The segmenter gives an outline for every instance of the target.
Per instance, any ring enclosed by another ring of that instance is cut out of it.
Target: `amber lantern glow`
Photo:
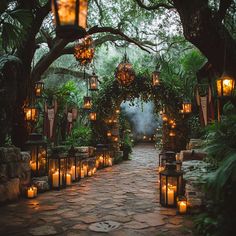
[[[162,117],[163,122],[167,122],[168,120],[168,116],[164,113],[163,112]]]
[[[91,112],[89,115],[89,120],[92,121],[96,121],[97,117],[97,116],[96,112]]]
[[[93,75],[89,77],[89,90],[94,91],[98,90],[98,75],[97,77],[95,73],[93,73]]]
[[[158,86],[160,83],[160,71],[154,71],[152,74],[152,85],[154,86]]]
[[[83,108],[86,110],[88,110],[92,108],[92,102],[91,97],[87,96],[85,96],[84,99],[84,103]]]
[[[186,114],[193,112],[192,111],[192,106],[191,102],[187,101],[184,101],[182,105],[182,108],[181,113]]]
[[[187,213],[187,209],[188,205],[187,198],[184,196],[178,196],[177,201],[177,205],[178,213],[181,214],[185,214]]]
[[[25,116],[25,120],[29,122],[35,122],[37,119],[38,115],[38,111],[35,107],[31,106],[27,107],[25,107],[24,110]]]
[[[221,78],[220,78],[216,81],[217,89],[217,93],[218,97],[229,97],[233,95],[233,93],[235,86],[235,82],[234,78],[229,76],[225,74],[223,74]]]
[[[56,34],[61,38],[65,38],[69,39],[80,38],[84,37],[86,33],[85,29],[87,25],[88,0],[52,0],[52,11],[54,16],[54,20],[56,27]]]
[[[44,83],[42,82],[36,82],[35,85],[34,89],[35,93],[35,97],[39,98],[43,96],[42,95],[44,87]]]

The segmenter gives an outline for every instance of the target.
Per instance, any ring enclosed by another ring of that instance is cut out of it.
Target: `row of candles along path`
[[[98,160],[96,160],[96,163],[95,167],[89,169],[88,166],[88,164],[83,164],[82,168],[79,166],[72,165],[65,177],[66,186],[70,186],[72,183],[72,181],[74,181],[80,176],[81,180],[82,179],[86,177],[90,177],[94,175],[95,174],[100,163],[104,164],[104,160],[103,156],[100,156]],[[59,185],[62,185],[63,181],[63,173],[60,173],[60,181],[59,178],[59,171],[57,168],[56,170],[52,170],[52,187],[59,187]],[[29,198],[33,198],[37,197],[37,187],[35,186],[29,186],[27,190],[27,197]],[[107,159],[105,159],[106,161],[105,165],[108,166],[112,166],[113,164],[112,158],[110,157]]]

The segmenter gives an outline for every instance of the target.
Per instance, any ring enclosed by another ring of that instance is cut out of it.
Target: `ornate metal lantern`
[[[44,83],[42,82],[36,82],[35,85],[34,89],[35,95],[35,97],[39,98],[43,96],[42,95],[44,87]]]
[[[187,114],[188,114],[192,112],[192,103],[189,101],[184,101],[182,104],[182,111],[181,109],[182,112],[180,113]]]
[[[80,173],[81,169],[81,163],[80,156],[79,156],[77,151],[76,148],[72,147],[71,148],[69,151],[68,160],[68,171],[71,175],[72,181],[74,182],[79,180],[80,179],[81,171]]]
[[[92,36],[88,36],[78,42],[75,47],[74,51],[74,55],[76,59],[80,64],[82,66],[84,66],[92,62],[92,60],[94,56],[94,50],[93,41],[91,37]]]
[[[92,121],[96,121],[97,117],[97,113],[95,112],[90,112],[89,116],[89,120]]]
[[[97,91],[98,89],[98,75],[97,77],[95,73],[93,73],[93,75],[89,77],[89,90],[92,91]]]
[[[83,108],[86,110],[90,110],[92,107],[92,101],[91,97],[87,96],[85,96],[84,99]]]
[[[153,72],[152,75],[152,84],[154,87],[159,85],[160,83],[160,71],[157,70]]]
[[[40,134],[35,133],[31,133],[29,136],[29,140],[26,143],[26,144],[30,151],[31,161],[30,159],[31,173],[32,177],[37,177],[46,176],[47,174],[48,165],[47,152],[47,144],[42,135]]]
[[[88,0],[52,0],[52,11],[54,15],[54,19],[56,26],[56,33],[58,37],[63,38],[70,39],[81,38],[85,36],[86,34],[87,18],[88,4]]]
[[[217,93],[218,97],[230,97],[234,94],[233,93],[235,86],[235,81],[233,77],[229,76],[224,73],[216,82],[217,89]]]
[[[38,112],[37,108],[36,108],[33,106],[28,106],[24,108],[25,118],[26,121],[31,122],[35,122],[37,120],[38,116]]]
[[[112,135],[112,133],[109,129],[107,132],[107,137],[111,137]]]
[[[122,86],[128,86],[132,83],[135,78],[135,72],[133,68],[132,69],[132,64],[128,62],[127,56],[125,52],[125,54],[123,62],[120,63],[116,69],[115,76],[117,80],[120,84]]]
[[[166,166],[165,170],[161,171],[160,174],[160,202],[162,206],[169,207],[175,207],[177,204],[177,196],[181,195],[182,191],[183,177],[183,172],[181,171],[176,171],[176,166],[175,164],[171,164],[167,163]]]
[[[49,158],[49,175],[50,185],[52,189],[61,190],[59,189],[64,188],[68,185],[70,185],[72,180],[71,175],[68,171],[68,157],[67,153],[61,153],[53,152],[51,156]]]

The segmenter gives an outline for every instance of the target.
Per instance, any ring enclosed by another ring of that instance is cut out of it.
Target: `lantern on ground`
[[[131,63],[129,63],[127,57],[126,52],[124,58],[123,62],[120,63],[116,69],[115,76],[117,80],[121,86],[128,86],[134,81],[135,77],[135,73]]]
[[[218,97],[230,97],[234,94],[233,93],[235,86],[235,81],[233,77],[229,76],[224,73],[216,82],[217,92]]]
[[[49,175],[50,185],[52,189],[60,190],[61,188],[65,188],[66,186],[71,184],[71,175],[72,174],[68,173],[68,157],[67,153],[60,153],[56,151],[52,153],[52,154],[49,158]]]
[[[177,199],[177,212],[180,214],[185,214],[187,213],[187,209],[188,205],[187,198],[184,196],[178,196]]]
[[[28,106],[24,108],[25,118],[26,121],[29,122],[36,122],[36,121],[38,117],[38,111],[36,107],[32,106]]]
[[[37,177],[46,176],[47,174],[48,161],[47,158],[47,144],[42,135],[40,134],[34,133],[32,133],[29,135],[29,139],[26,143],[27,146],[30,151],[30,155],[31,157],[30,161],[31,171],[31,176],[33,177]]]
[[[83,109],[88,110],[90,110],[92,107],[92,101],[91,97],[87,96],[84,97]]]
[[[154,87],[159,85],[160,83],[160,71],[157,70],[153,72],[152,75],[152,84]]]
[[[106,144],[98,144],[96,147],[96,157],[98,161],[99,159],[100,165],[99,163],[99,168],[107,166],[106,165],[106,159],[110,158],[111,156],[111,154],[109,146]]]
[[[96,112],[90,112],[89,116],[89,120],[92,121],[96,121],[97,117],[97,116]]]
[[[95,73],[93,73],[93,75],[89,77],[89,90],[92,91],[97,91],[98,89],[98,75],[97,77]]]
[[[71,176],[72,182],[78,181],[80,178],[81,165],[81,161],[78,153],[76,149],[77,148],[71,147],[70,151],[69,149],[68,162],[68,171],[67,171]]]
[[[162,206],[169,207],[175,207],[177,204],[177,196],[181,195],[182,191],[183,176],[183,172],[181,171],[176,171],[176,165],[167,163],[166,166],[165,170],[161,171],[160,174],[160,202]]]
[[[87,25],[87,16],[88,4],[88,0],[52,0],[52,11],[54,16],[54,20],[56,27],[56,32],[57,36],[61,38],[72,39],[81,38],[85,36],[86,35],[86,31],[85,29]]]
[[[188,114],[192,112],[192,103],[189,101],[184,101],[182,104],[182,108],[181,113],[186,114]]]
[[[35,95],[35,97],[39,98],[43,96],[42,95],[44,87],[44,83],[42,82],[36,82],[35,85],[34,89]]]

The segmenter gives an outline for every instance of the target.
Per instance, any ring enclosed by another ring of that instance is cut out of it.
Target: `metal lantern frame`
[[[32,105],[24,107],[25,120],[28,122],[36,122],[38,118],[38,110],[35,106]]]
[[[160,85],[160,71],[158,70],[156,70],[152,72],[152,84],[154,87]]]
[[[36,98],[41,98],[42,96],[42,95],[44,88],[44,82],[40,81],[36,82],[35,83],[34,90],[34,94]]]
[[[92,98],[89,96],[84,96],[84,100],[83,107],[84,110],[90,110],[92,107]]]
[[[99,158],[100,164],[102,165],[99,165],[99,168],[102,168],[106,166],[106,160],[111,157],[111,153],[110,146],[107,144],[98,144],[96,147],[96,157]]]
[[[189,101],[185,100],[184,102],[183,100],[182,107],[182,111],[181,109],[182,112],[180,113],[187,114],[188,114],[192,112],[192,103]]]
[[[82,162],[80,156],[77,151],[76,148],[72,147],[71,148],[68,153],[68,172],[70,172],[72,180],[72,182],[76,182],[80,180],[81,178],[81,170]]]
[[[52,0],[52,11],[54,14],[54,19],[56,27],[56,32],[57,36],[61,38],[70,39],[83,38],[86,34],[87,21],[88,5],[88,0]]]
[[[27,148],[30,150],[30,154],[31,158],[30,162],[31,168],[31,176],[34,177],[39,177],[46,176],[48,172],[48,167],[47,148],[47,142],[44,140],[42,134],[32,133],[29,135],[29,139],[26,143]]]
[[[165,207],[176,207],[177,205],[177,196],[182,195],[183,189],[183,172],[181,171],[176,171],[176,165],[172,163],[172,164],[167,163],[165,169],[159,173],[160,179],[160,204]]]
[[[49,164],[49,180],[51,189],[59,190],[63,188],[66,188],[67,184],[67,174],[69,174],[68,171],[68,154],[66,153],[53,153],[49,158],[48,160]]]
[[[235,87],[235,80],[234,78],[230,76],[225,73],[223,73],[223,75],[218,79],[216,81],[217,94],[219,98],[222,97],[232,97]]]
[[[89,77],[89,90],[92,91],[97,91],[98,89],[98,77],[94,72],[93,75]]]

